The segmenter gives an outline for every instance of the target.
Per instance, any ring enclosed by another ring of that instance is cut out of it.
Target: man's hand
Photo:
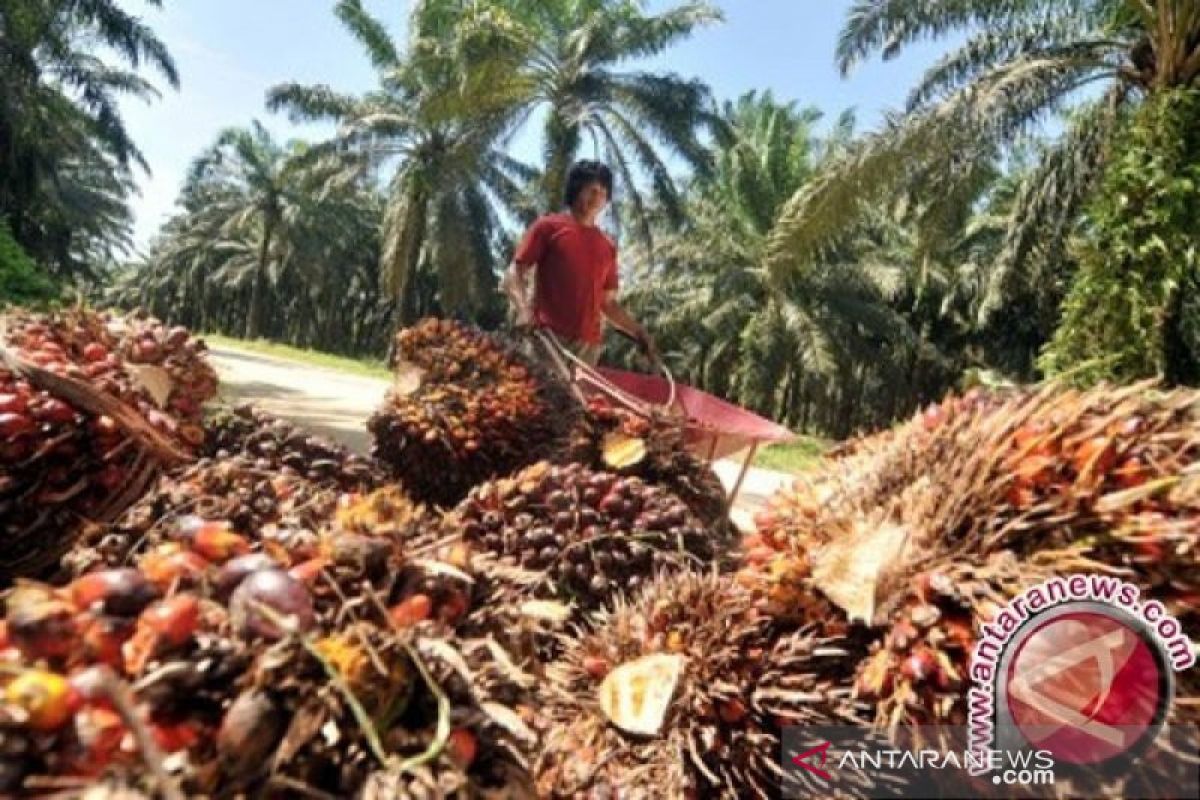
[[[515,317],[514,324],[520,328],[534,326],[534,315],[532,306],[528,298],[528,289],[525,278],[521,274],[520,269],[514,262],[505,274],[501,284],[501,288],[507,296]]]
[[[639,328],[635,333],[635,337],[639,347],[644,355],[652,362],[656,365],[661,362],[661,357],[653,337],[643,328]]]

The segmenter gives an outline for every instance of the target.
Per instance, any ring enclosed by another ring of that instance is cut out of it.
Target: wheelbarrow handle
[[[665,407],[669,410],[674,408],[677,397],[677,389],[675,380],[672,373],[657,353],[652,353],[641,340],[620,328],[616,328],[618,334],[638,345],[639,349],[656,370],[662,373],[668,384],[669,392]]]

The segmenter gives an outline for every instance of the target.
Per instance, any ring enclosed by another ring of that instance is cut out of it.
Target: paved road
[[[380,403],[388,386],[387,381],[226,347],[213,347],[209,354],[220,376],[222,396],[231,402],[251,402],[280,417],[288,419],[312,431],[339,441],[364,454],[370,449],[370,439],[365,427],[366,419]],[[747,527],[754,512],[776,491],[792,478],[786,474],[751,468],[744,482],[732,515],[738,526]],[[735,458],[717,462],[714,468],[728,489],[735,484],[741,465]]]

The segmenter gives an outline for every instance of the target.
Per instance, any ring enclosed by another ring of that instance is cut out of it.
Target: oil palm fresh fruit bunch
[[[860,442],[850,454],[827,459],[811,478],[807,476],[759,517],[761,527],[745,548],[747,566],[761,571],[777,557],[811,562],[798,570],[813,572],[831,544],[880,531],[888,532],[887,570],[903,572],[909,563],[955,557],[972,560],[1005,549],[1027,558],[1043,551],[1082,551],[1086,556],[1109,565],[1131,569],[1147,591],[1163,593],[1165,599],[1195,592],[1199,571],[1197,491],[1190,477],[1200,454],[1191,434],[1197,429],[1198,393],[1184,390],[1165,392],[1143,384],[1119,389],[1100,388],[1082,392],[1050,384],[1035,392],[1012,393],[1000,402],[979,403],[965,413],[947,415],[931,426],[923,413],[906,425]]]
[[[727,577],[691,573],[657,579],[632,598],[596,615],[590,626],[565,644],[563,657],[548,668],[542,710],[549,721],[535,775],[541,797],[777,797],[782,780],[780,731],[783,726],[805,724],[862,724],[864,712],[844,684],[845,665],[857,649],[843,637],[804,629],[784,633],[756,607],[754,598]]]
[[[487,479],[508,474],[562,448],[578,413],[576,401],[563,383],[498,338],[454,321],[429,319],[396,334],[396,380],[383,405],[367,423],[374,438],[374,455],[391,468],[414,499],[448,507],[462,499],[471,487]]]
[[[6,316],[5,343],[20,357],[47,370],[92,384],[96,389],[123,402],[143,416],[150,425],[186,445],[196,448],[202,441],[201,418],[203,404],[217,395],[217,374],[205,358],[206,346],[183,327],[168,328],[154,318],[141,315],[121,315],[80,307],[44,314],[17,312]]]
[[[1200,631],[1191,608],[1200,574],[1197,546],[1200,522],[1192,476],[1197,460],[1197,393],[1183,390],[1164,392],[1146,384],[1116,389],[1105,387],[1082,392],[1055,386],[1011,394],[931,422],[927,413],[907,425],[859,443],[850,453],[832,459],[770,508],[762,531],[746,539],[740,580],[776,618],[796,622],[834,612],[879,634],[875,652],[859,668],[856,683],[862,697],[876,703],[875,723],[886,727],[964,719],[963,683],[972,636],[1014,595],[1056,574],[1110,572],[1140,584],[1143,596],[1160,600],[1180,614],[1185,633],[1194,639]],[[1181,680],[1180,697],[1195,697],[1196,686]]]
[[[159,478],[151,490],[110,525],[90,526],[61,561],[68,574],[79,574],[100,565],[117,566],[132,557],[177,540],[184,533],[207,526],[224,528],[248,541],[273,541],[291,549],[315,546],[318,530],[335,513],[339,502],[350,503],[334,486],[316,484],[298,475],[259,469],[256,462],[240,456],[224,460],[204,459]]]
[[[237,456],[252,460],[258,469],[298,475],[316,483],[332,485],[343,491],[352,492],[368,491],[382,484],[386,473],[381,465],[323,437],[312,435],[289,422],[249,405],[239,405],[232,408],[222,408],[210,414],[205,421],[206,440],[200,454],[217,460]]]
[[[454,523],[502,596],[522,600],[542,599],[567,601],[580,609],[593,608],[607,601],[614,592],[635,590],[657,572],[707,567],[720,554],[725,542],[696,518],[681,499],[664,489],[637,478],[596,471],[580,464],[558,465],[540,462],[511,477],[477,486],[455,510]]]
[[[504,728],[520,715],[502,707],[512,671],[498,661],[489,642],[459,653],[449,608],[434,602],[431,619],[406,622],[418,575],[439,575],[439,588],[448,588],[453,567],[404,553],[399,535],[352,533],[331,522],[311,542],[240,534],[222,523],[180,517],[166,540],[130,559],[130,567],[89,571],[60,586],[24,583],[5,597],[6,615],[0,630],[0,650],[10,668],[0,678],[0,767],[3,791],[15,791],[29,778],[106,780],[151,791],[159,791],[151,764],[164,755],[174,755],[183,789],[189,794],[282,791],[301,784],[341,796],[359,796],[372,773],[404,763],[416,770],[423,753],[434,753],[442,780],[467,786],[522,772],[510,755],[516,745]],[[143,759],[130,736],[147,733],[160,751]],[[121,709],[112,692],[126,693],[128,703]],[[451,687],[448,671],[463,678]]]
[[[201,403],[209,394],[191,395],[165,377],[129,363],[120,355],[121,340],[108,314],[77,309],[47,315],[16,311],[6,315],[2,344],[9,362],[0,363],[0,572],[7,577],[36,574],[57,561],[89,519],[110,518],[138,496],[150,482],[158,457],[144,449],[145,437],[156,437],[174,458],[186,458],[187,450],[202,437],[196,418],[169,408],[171,397],[190,397]]]
[[[595,468],[639,477],[647,482],[666,488],[685,501],[694,514],[709,526],[728,526],[725,490],[712,468],[687,448],[683,422],[678,418],[658,413],[642,416],[614,404],[604,397],[595,397],[588,400],[586,410],[573,436],[569,460],[587,464]]]

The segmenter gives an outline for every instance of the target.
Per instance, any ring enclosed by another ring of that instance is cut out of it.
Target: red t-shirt
[[[521,267],[537,264],[534,312],[536,322],[570,340],[593,344],[601,343],[604,294],[618,288],[617,248],[610,238],[597,227],[581,225],[569,212],[542,216],[531,226],[517,250],[513,261]]]

